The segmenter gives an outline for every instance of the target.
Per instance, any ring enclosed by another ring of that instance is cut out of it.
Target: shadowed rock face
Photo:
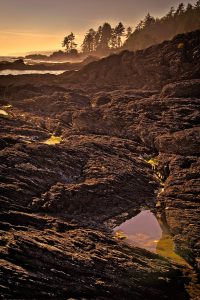
[[[143,88],[154,89],[163,87],[163,85],[179,80],[191,78],[199,78],[200,74],[200,53],[199,49],[200,39],[200,30],[186,34],[178,35],[171,41],[164,42],[161,44],[153,46],[147,49],[134,52],[124,51],[117,55],[113,55],[88,65],[78,72],[71,74],[64,74],[60,76],[72,82],[78,82],[84,84],[95,84],[96,86],[109,85],[130,85],[134,88]]]
[[[157,196],[160,204],[158,209],[174,237],[177,251],[194,266],[198,267],[199,257],[199,181],[199,93],[200,81],[196,79],[188,79],[166,85],[160,90],[138,90],[128,87],[117,89],[112,86],[102,89],[81,86],[75,89],[68,84],[63,85],[63,78],[59,77],[58,82],[47,87],[47,77],[51,81],[51,76],[44,77],[38,85],[38,77],[32,77],[32,84],[27,85],[23,80],[29,80],[22,76],[15,78],[8,77],[1,82],[3,94],[7,85],[7,91],[0,108],[8,113],[0,115],[1,152],[0,159],[1,183],[0,187],[1,223],[1,293],[4,299],[151,299],[188,299],[181,277],[181,267],[158,256],[141,249],[127,246],[122,242],[115,240],[105,224],[118,215],[131,210],[138,212],[141,206],[154,207]],[[145,159],[157,156],[156,163],[153,171]],[[164,190],[157,195],[160,185],[160,180],[155,176],[155,172],[160,174],[164,183]],[[47,145],[46,140],[53,136],[58,143],[54,145]],[[166,42],[167,50],[172,44]],[[12,82],[8,89],[7,82]]]
[[[169,278],[180,275],[175,267],[171,266],[163,259],[144,250],[138,248],[132,249],[124,245],[120,245],[101,231],[88,228],[81,228],[52,217],[42,217],[37,215],[21,213],[15,211],[11,211],[7,214],[1,214],[1,219],[7,223],[2,223],[1,229],[3,232],[1,244],[2,248],[1,253],[1,291],[5,299],[64,299],[74,297],[81,299],[128,299],[141,299],[145,294],[145,299],[176,299],[167,297],[171,294],[167,289],[176,290],[172,297],[179,292],[183,299],[187,299],[185,294],[180,291],[177,282],[172,281],[168,282]],[[176,279],[181,280],[177,276]]]

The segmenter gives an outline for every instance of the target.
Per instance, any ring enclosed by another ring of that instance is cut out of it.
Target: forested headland
[[[97,30],[90,28],[86,33],[83,40],[82,45],[80,45],[80,52],[84,54],[97,55],[107,55],[111,53],[116,53],[125,49],[133,51],[143,49],[166,40],[172,39],[175,35],[200,29],[200,0],[199,0],[193,5],[189,3],[186,7],[182,2],[177,8],[171,7],[167,14],[160,18],[155,18],[148,13],[143,20],[140,21],[133,31],[132,25],[125,27],[121,21],[114,28],[107,22],[100,26],[99,26]],[[70,53],[73,56],[77,56],[78,52],[77,48],[76,37],[74,33],[71,33],[64,38],[62,45],[68,54]]]

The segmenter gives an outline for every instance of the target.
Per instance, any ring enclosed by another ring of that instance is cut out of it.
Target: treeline
[[[164,17],[156,19],[149,14],[147,14],[144,20],[140,21],[135,30],[125,42],[122,49],[137,50],[146,48],[154,44],[160,43],[165,40],[168,40],[174,37],[175,35],[200,29],[200,0],[198,0],[194,6],[189,3],[186,8],[182,2],[176,10],[172,7],[168,13]]]
[[[115,27],[113,29],[109,23],[104,23],[101,27],[100,25],[97,31],[91,28],[86,34],[83,41],[82,46],[82,51],[85,53],[97,52],[104,53],[109,51],[110,50],[114,50],[119,49],[121,48],[123,43],[122,42],[123,37],[126,36],[126,38],[128,38],[132,32],[132,28],[131,27],[125,28],[123,24],[120,21],[119,24]]]
[[[123,42],[122,43],[123,37],[124,37],[128,38],[131,34],[132,33],[132,29],[131,27],[125,28],[124,26],[120,21],[119,23],[116,27],[112,28],[110,24],[106,22],[101,27],[100,25],[98,29],[96,32],[93,28],[89,29],[87,33],[85,34],[83,42],[81,46],[82,53],[88,54],[93,53],[106,54],[110,52],[110,50],[114,50],[122,48]],[[75,53],[75,48],[76,50],[77,45],[74,41],[76,36],[72,33],[67,36],[63,39],[62,46],[66,48],[66,52]]]
[[[85,35],[81,47],[81,54],[105,55],[119,51],[123,49],[134,50],[144,49],[150,46],[172,38],[179,33],[183,33],[200,29],[200,0],[199,0],[193,5],[189,3],[186,8],[182,2],[176,9],[172,7],[166,15],[161,18],[155,18],[148,13],[143,20],[141,20],[133,32],[130,25],[127,29],[121,22],[116,26],[113,29],[110,24],[106,22],[96,30],[91,27]],[[75,35],[72,33],[65,37],[61,45],[66,48],[66,53],[74,56],[78,56],[77,45],[75,42]]]

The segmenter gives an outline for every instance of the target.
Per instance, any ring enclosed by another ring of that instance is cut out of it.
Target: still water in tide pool
[[[146,249],[150,251],[172,259],[178,263],[183,264],[187,264],[184,259],[175,253],[174,245],[173,240],[167,230],[161,222],[159,223],[155,215],[149,210],[144,210],[134,217],[126,221],[119,226],[114,228],[115,236],[116,238],[123,239],[129,244],[135,246]]]
[[[153,213],[149,210],[144,210],[146,211],[141,211],[139,214],[132,218],[126,221],[119,226],[114,228],[116,235],[120,236],[120,233],[125,240],[126,238],[126,242],[133,245],[144,248],[153,252],[156,252],[156,248],[159,240],[161,239],[162,235],[162,230],[156,218]]]
[[[198,300],[200,293],[200,287],[199,278],[197,272],[181,257],[175,252],[175,247],[172,236],[169,233],[167,229],[161,221],[157,219],[155,215],[149,210],[144,210],[134,217],[126,221],[119,226],[114,228],[115,238],[125,240],[128,244],[142,248],[144,248],[150,251],[158,254],[164,257],[166,257],[183,266],[183,276],[188,277],[188,281],[189,282],[185,283],[185,288],[189,295],[189,299],[194,300]]]

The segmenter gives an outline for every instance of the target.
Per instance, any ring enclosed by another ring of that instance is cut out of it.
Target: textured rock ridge
[[[183,40],[189,42],[192,53],[198,56],[199,46],[197,42],[200,32],[193,32],[138,53],[125,53],[90,64],[79,72],[76,76],[82,83],[82,74],[89,74],[94,69],[101,87],[77,83],[71,84],[68,76],[53,76],[8,77],[1,79],[0,122],[0,199],[1,267],[0,287],[2,299],[143,299],[190,299],[184,288],[183,267],[165,258],[136,247],[130,247],[122,241],[116,240],[107,224],[113,219],[126,212],[136,215],[144,205],[157,211],[166,223],[173,237],[177,252],[198,270],[200,249],[199,196],[199,144],[200,132],[199,128],[200,80],[197,75],[197,65],[183,63],[183,68],[177,82],[172,75],[169,80],[154,79],[144,66],[143,74],[150,79],[135,86],[133,79],[129,86],[125,84],[123,64],[120,68],[119,79],[120,84],[117,88],[109,79],[113,70],[106,79],[108,86],[104,86],[103,77],[109,62],[115,71],[117,61],[122,59],[124,54],[136,57],[139,66],[143,64],[137,57],[149,54],[148,64],[164,50],[170,55],[168,63],[172,69],[177,43]],[[149,158],[153,158],[154,170],[148,162]],[[135,89],[146,85],[148,89]],[[105,62],[105,70],[100,69]]]

